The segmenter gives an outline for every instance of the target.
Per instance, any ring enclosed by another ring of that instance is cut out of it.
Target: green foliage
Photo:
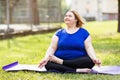
[[[10,43],[10,48],[8,48],[7,42],[8,40],[0,40],[0,67],[15,61],[19,61],[22,64],[39,64],[39,61],[43,58],[48,47],[50,43],[52,36],[54,33],[54,32],[52,33],[40,34],[36,35],[32,35],[23,37],[19,37],[15,38],[9,40]],[[96,53],[97,56],[101,59],[102,63],[102,65],[120,65],[120,57],[119,59],[120,53],[119,55],[120,49],[120,34],[118,33],[117,32],[117,21],[105,21],[103,22],[88,22],[88,23],[85,27],[90,33],[92,37],[93,46],[94,46]],[[41,73],[24,71],[14,72],[6,72],[1,69],[0,70],[0,80],[118,80],[120,79],[120,75],[114,75],[116,76],[108,75],[100,75],[82,74],[67,74],[49,73]]]
[[[64,16],[69,9],[69,5],[68,7],[65,0],[60,0],[62,1],[61,5],[62,13],[62,18],[61,18],[62,20]]]

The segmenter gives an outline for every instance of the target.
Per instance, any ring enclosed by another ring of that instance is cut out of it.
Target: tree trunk
[[[4,25],[5,23],[6,25],[7,19],[6,13],[7,7],[6,9],[7,4],[6,6],[6,0],[4,0],[3,4],[5,7],[4,6],[5,11],[4,12],[4,16],[5,16],[2,21]]]
[[[120,0],[118,0],[118,31],[120,34]]]
[[[9,9],[9,16],[10,22],[8,23],[12,24],[13,22],[12,18],[13,8],[13,4],[12,0],[10,0],[9,6],[10,4]]]
[[[31,1],[32,11],[32,16],[33,20],[32,20],[34,25],[39,25],[39,14],[38,9],[37,0],[33,0]]]
[[[13,1],[15,0],[10,0],[9,5],[9,12],[10,10],[9,14],[10,24],[14,23],[13,22],[12,16],[13,12],[13,11],[15,7],[19,1],[20,0],[17,0]]]

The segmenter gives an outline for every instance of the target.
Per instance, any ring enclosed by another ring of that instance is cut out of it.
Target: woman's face
[[[74,14],[71,12],[67,12],[64,18],[64,22],[67,24],[75,24],[77,20],[75,18]]]

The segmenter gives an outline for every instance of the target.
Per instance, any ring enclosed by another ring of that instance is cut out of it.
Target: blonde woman
[[[68,11],[65,16],[64,19],[65,24],[66,22],[67,27],[65,29],[61,29],[57,31],[56,32],[53,37],[50,45],[43,60],[40,62],[39,66],[40,68],[44,66],[48,71],[55,70],[61,72],[90,72],[92,67],[96,64],[99,65],[101,64],[101,61],[96,57],[94,49],[92,45],[91,38],[90,34],[89,33],[86,29],[82,28],[82,26],[84,23],[84,21],[81,16],[77,12],[73,10],[74,11]]]

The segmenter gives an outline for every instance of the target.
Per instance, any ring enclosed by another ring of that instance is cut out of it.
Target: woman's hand
[[[48,60],[47,59],[43,59],[40,63],[38,67],[41,68],[47,64]]]
[[[93,58],[93,62],[99,66],[100,68],[101,64],[101,61],[99,59],[95,58],[94,60]]]

